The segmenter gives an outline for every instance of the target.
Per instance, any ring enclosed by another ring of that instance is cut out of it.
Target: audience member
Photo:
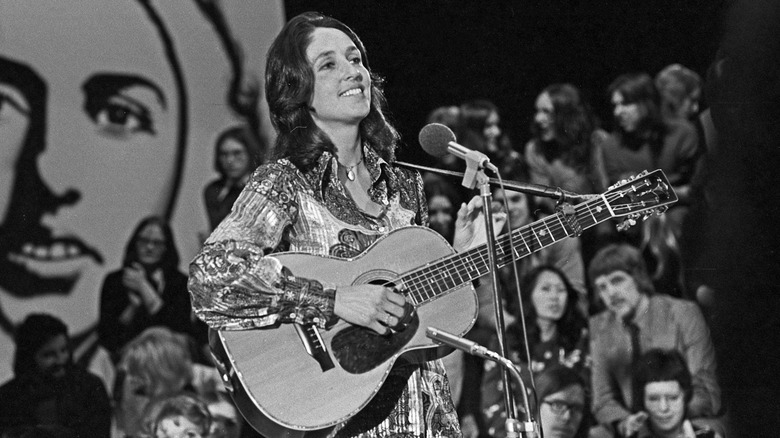
[[[460,107],[459,131],[455,132],[458,142],[468,148],[486,154],[502,175],[508,175],[522,160],[522,155],[513,149],[509,136],[504,133],[500,126],[500,115],[497,105],[487,100],[479,99],[463,103]]]
[[[651,349],[642,355],[634,372],[634,383],[641,401],[639,413],[633,414],[636,419],[646,419],[638,431],[637,438],[690,438],[701,437],[714,438],[719,435],[708,428],[693,425],[687,417],[686,405],[693,396],[692,378],[684,359],[678,351],[673,350]]]
[[[207,390],[201,394],[201,398],[206,404],[212,418],[211,429],[210,428],[209,438],[239,438],[245,435],[251,427],[245,427],[243,418],[239,412],[233,400],[224,389],[220,390],[215,389]]]
[[[607,89],[612,104],[616,127],[613,134],[605,139],[601,149],[609,184],[613,184],[623,179],[631,177],[645,170],[662,169],[673,187],[679,199],[666,214],[670,216],[673,224],[672,230],[679,236],[680,225],[687,209],[689,187],[698,157],[698,134],[689,121],[678,119],[663,120],[659,106],[659,98],[651,77],[644,73],[632,73],[619,76]]]
[[[251,173],[259,163],[257,163],[255,148],[251,147],[253,140],[245,126],[235,126],[222,132],[216,139],[214,155],[214,169],[219,175],[218,179],[212,181],[204,188],[203,197],[211,232],[228,215],[235,201],[248,180]]]
[[[105,387],[99,378],[73,363],[68,330],[63,322],[49,314],[31,314],[17,327],[15,335],[16,349],[14,360],[14,378],[0,387],[0,433],[4,436],[42,436],[46,432],[40,429],[20,430],[26,427],[45,425],[50,432],[62,427],[73,431],[75,437],[109,437],[111,425],[111,406]]]
[[[559,83],[546,87],[537,98],[535,104],[535,113],[531,127],[532,139],[525,145],[524,156],[528,165],[530,182],[558,188],[581,194],[600,193],[604,191],[608,184],[606,173],[599,148],[603,140],[593,142],[594,136],[602,139],[607,135],[604,131],[596,129],[594,116],[578,90],[573,84]],[[555,200],[541,197],[537,202],[554,204]]]
[[[681,239],[672,228],[676,226],[671,218],[665,214],[654,215],[645,219],[637,226],[640,230],[640,240],[638,244],[638,248],[645,259],[650,277],[656,290],[678,298],[687,297],[686,282],[684,272]]]
[[[694,122],[699,114],[700,100],[702,96],[702,84],[701,77],[695,72],[679,64],[670,64],[663,69],[655,76],[654,83],[660,97],[660,107],[662,116],[666,119],[680,119]]]
[[[126,246],[123,267],[108,274],[103,283],[100,301],[100,318],[98,328],[100,341],[117,361],[122,347],[148,327],[161,325],[182,333],[197,334],[199,345],[207,345],[205,324],[193,319],[189,295],[187,289],[187,276],[179,270],[179,255],[170,225],[159,217],[151,216],[141,220],[133,232]]]
[[[452,184],[434,174],[429,173],[424,176],[424,188],[425,194],[428,204],[429,226],[444,237],[451,245],[453,241],[455,221],[455,215],[461,204],[462,200],[459,194]]]
[[[688,413],[692,419],[701,419],[702,423],[717,424],[718,420],[712,418],[720,412],[720,388],[716,379],[715,353],[706,322],[696,303],[673,298],[665,294],[656,294],[642,257],[636,248],[624,243],[607,245],[596,253],[589,267],[589,276],[595,290],[606,305],[607,310],[590,318],[593,402],[594,417],[601,425],[598,436],[628,436],[630,417],[641,401],[632,382],[632,369],[642,352],[654,348],[678,349],[683,355],[692,373],[693,396],[687,404]]]
[[[535,376],[556,365],[561,365],[573,369],[582,376],[581,380],[587,383],[589,367],[587,321],[578,308],[578,294],[565,276],[558,268],[548,265],[541,265],[534,268],[523,277],[521,286],[523,319],[518,316],[507,328],[506,334],[509,357],[521,370],[527,386],[532,385],[531,372]],[[482,411],[491,436],[504,436],[505,411],[502,380],[503,368],[492,362],[486,361],[482,387]],[[498,344],[498,337],[494,334],[490,343],[490,348],[496,351]],[[530,355],[530,365],[527,359],[527,350]],[[526,325],[525,334],[522,325],[522,320]],[[518,403],[523,399],[516,395]],[[525,340],[526,333],[528,340],[527,347]]]
[[[590,423],[588,419],[588,387],[581,374],[564,365],[555,365],[542,372],[536,381],[536,390],[537,398],[540,402],[538,409],[540,427],[545,438],[587,438]]]
[[[189,340],[185,334],[173,332],[167,327],[158,326],[148,328],[132,340],[123,348],[118,366],[118,379],[114,393],[116,426],[121,433],[132,436],[140,432],[143,425],[143,415],[151,400],[156,400],[180,393],[185,390],[200,393],[202,388],[214,388],[221,380],[216,370],[193,362],[189,346]]]
[[[532,138],[525,146],[524,157],[527,164],[530,182],[547,186],[559,188],[580,194],[602,193],[609,186],[601,147],[608,135],[604,130],[597,128],[597,121],[590,108],[577,87],[567,83],[557,83],[548,86],[540,93],[535,102],[535,111],[531,127]],[[585,230],[581,237],[583,260],[589,261],[601,243],[601,237],[612,233],[609,221],[590,229]],[[554,210],[557,201],[550,198],[536,197],[535,201],[546,206],[548,211]]]
[[[165,397],[150,403],[144,417],[144,430],[141,434],[141,438],[211,438],[212,417],[206,403],[193,394],[183,393],[176,395]]]
[[[588,301],[585,283],[585,270],[581,250],[581,241],[579,237],[569,237],[526,257],[517,260],[518,278],[522,278],[531,268],[542,264],[553,265],[561,270],[574,288],[580,295],[579,305],[583,315],[587,314]],[[513,230],[519,229],[553,212],[545,209],[535,202],[535,198],[519,191],[495,189],[493,195],[494,203],[496,209],[504,210],[504,201],[506,201],[507,214],[508,218],[507,225]],[[499,278],[505,290],[504,294],[506,299],[517,304],[518,293],[511,265],[499,270]]]

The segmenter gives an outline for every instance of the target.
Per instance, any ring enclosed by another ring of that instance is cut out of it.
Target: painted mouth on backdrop
[[[85,266],[92,263],[103,264],[103,258],[97,250],[89,246],[79,239],[71,236],[53,237],[47,229],[39,228],[35,230],[28,230],[15,236],[0,234],[7,243],[0,245],[0,279],[0,288],[17,297],[26,297],[50,294],[66,294],[70,292]]]

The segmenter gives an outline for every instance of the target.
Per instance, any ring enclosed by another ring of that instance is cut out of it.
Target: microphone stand
[[[539,431],[537,424],[533,421],[533,417],[526,388],[520,372],[512,361],[472,341],[451,334],[445,331],[432,327],[428,327],[426,331],[426,336],[441,343],[479,357],[493,361],[502,366],[505,372],[511,372],[521,388],[526,416],[526,421],[522,422],[516,418],[516,411],[507,411],[507,419],[505,422],[506,438],[537,438]],[[511,393],[511,388],[505,387],[508,390],[504,393]]]
[[[486,232],[486,236],[488,251],[488,265],[490,269],[492,292],[495,314],[495,328],[499,343],[499,353],[501,358],[511,363],[507,358],[508,354],[506,342],[503,302],[499,293],[498,284],[498,272],[496,260],[496,243],[493,224],[492,203],[492,194],[488,178],[484,172],[485,161],[479,156],[468,154],[465,158],[467,167],[462,184],[468,188],[474,188],[475,183],[478,183],[479,187]],[[507,416],[507,423],[511,420],[513,424],[517,421],[515,413],[516,409],[508,367],[504,366],[502,373],[502,379],[504,390],[504,400]]]
[[[512,181],[503,181],[503,184],[506,189],[522,192],[530,195],[551,198],[563,202],[577,203],[599,197],[597,194],[579,194],[567,191],[560,188],[554,188],[542,185],[530,183],[524,183]],[[442,175],[463,177],[464,181],[463,185],[469,188],[474,188],[473,182],[471,185],[466,185],[466,181],[475,179],[473,174],[469,173],[468,166],[466,173],[435,168],[410,163],[396,160],[395,164],[423,171],[431,172]],[[500,186],[501,182],[495,178],[488,178],[489,183]]]

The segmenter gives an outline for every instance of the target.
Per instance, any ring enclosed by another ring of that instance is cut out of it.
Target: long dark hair
[[[276,38],[268,51],[265,78],[266,95],[272,122],[278,133],[274,151],[275,158],[287,158],[300,169],[304,171],[311,169],[323,152],[328,151],[335,155],[336,150],[331,140],[315,123],[310,113],[309,106],[314,88],[314,74],[306,55],[306,50],[311,41],[311,35],[316,28],[332,28],[343,32],[349,37],[358,49],[371,80],[371,100],[369,114],[360,122],[359,129],[362,140],[370,145],[384,159],[389,162],[394,161],[399,135],[395,129],[387,120],[383,112],[386,101],[381,89],[382,80],[370,70],[365,47],[357,35],[347,26],[336,19],[312,12],[306,12],[295,17],[288,22]]]
[[[166,275],[178,269],[179,261],[180,260],[178,251],[176,247],[173,234],[172,229],[168,222],[158,216],[150,216],[141,220],[134,230],[126,246],[124,260],[123,262],[124,266],[129,266],[133,263],[138,261],[137,247],[136,243],[142,230],[149,225],[156,225],[160,227],[163,233],[165,241],[165,250],[160,261],[154,268],[160,267]]]
[[[607,88],[609,100],[615,92],[619,92],[626,104],[635,103],[644,109],[646,114],[639,122],[636,130],[630,133],[625,131],[621,126],[617,126],[617,130],[623,141],[628,147],[637,147],[646,142],[650,144],[656,158],[660,153],[667,128],[664,124],[660,108],[660,99],[652,79],[647,73],[627,73],[616,78]]]
[[[589,163],[591,139],[595,124],[595,120],[587,103],[582,99],[580,91],[574,85],[566,83],[556,83],[546,87],[541,94],[547,94],[552,102],[553,110],[553,123],[555,135],[554,144],[545,147],[545,154],[549,161],[560,157],[564,163],[576,169],[583,171],[587,170]],[[531,131],[535,138],[540,141],[540,130],[536,123],[532,123]]]
[[[558,276],[562,281],[565,287],[567,295],[567,302],[562,316],[556,323],[559,342],[566,352],[574,349],[580,340],[583,330],[588,323],[577,309],[578,293],[564,273],[555,266],[544,264],[531,269],[521,280],[521,292],[523,303],[524,317],[527,325],[526,329],[530,344],[537,344],[541,339],[540,331],[536,321],[538,313],[532,303],[531,297],[542,273],[550,272]],[[517,351],[524,351],[524,342],[519,321],[512,325],[507,329],[512,334],[511,338],[515,344],[511,347]]]

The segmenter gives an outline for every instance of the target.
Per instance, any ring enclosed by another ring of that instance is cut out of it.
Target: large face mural
[[[30,4],[13,0],[0,0],[0,382],[9,377],[13,346],[10,336],[12,327],[33,311],[48,311],[62,317],[79,340],[87,337],[97,320],[100,287],[107,272],[119,268],[128,235],[140,218],[153,213],[171,218],[185,264],[198,246],[197,234],[206,226],[199,190],[211,178],[212,143],[222,127],[248,122],[261,136],[265,121],[259,121],[257,104],[248,110],[230,106],[230,91],[241,92],[241,75],[260,77],[259,72],[247,72],[243,62],[249,55],[261,56],[283,20],[280,5],[257,3],[258,12],[228,14],[216,7],[201,8],[202,4],[220,5],[216,2],[189,0],[40,0]],[[266,45],[256,52],[240,50],[240,28],[252,34],[253,44],[264,37]],[[230,17],[243,17],[247,22],[231,28]]]

